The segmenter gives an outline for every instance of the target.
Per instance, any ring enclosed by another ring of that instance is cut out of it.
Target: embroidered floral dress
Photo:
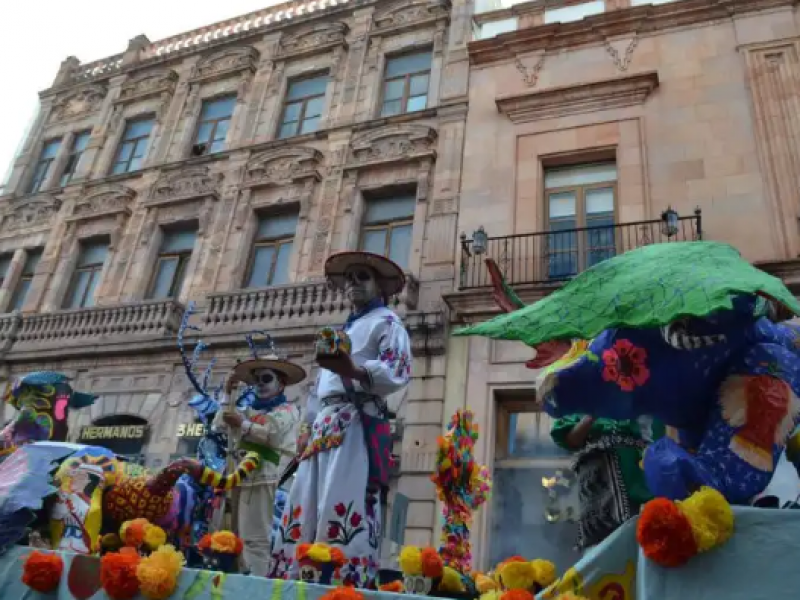
[[[304,542],[320,542],[341,548],[349,562],[333,576],[339,581],[359,587],[369,587],[377,571],[380,537],[380,487],[369,485],[370,475],[369,456],[361,414],[365,413],[367,419],[381,415],[380,405],[387,397],[405,389],[410,379],[412,358],[409,337],[400,319],[387,307],[379,307],[350,322],[345,328],[352,341],[352,360],[368,372],[370,383],[365,386],[353,381],[350,397],[340,376],[321,368],[314,391],[308,398],[305,420],[311,427],[311,439],[300,463],[276,536],[271,577],[297,579],[299,570],[295,556],[297,545]],[[361,409],[348,400],[354,396],[362,403]]]
[[[262,459],[260,470],[243,482],[237,496],[238,532],[244,543],[243,559],[252,575],[267,576],[270,566],[272,522],[277,485],[281,473],[294,453],[300,414],[297,407],[286,401],[285,397],[281,396],[282,402],[265,410],[257,410],[251,406],[244,410],[245,420],[239,430],[239,435],[237,440],[222,419],[224,411],[220,410],[215,417],[214,428],[229,433],[229,439],[238,450],[243,442],[275,450],[280,453],[281,459],[278,466]]]

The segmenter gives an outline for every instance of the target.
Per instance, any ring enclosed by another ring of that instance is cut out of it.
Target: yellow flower
[[[144,543],[151,551],[157,549],[166,543],[167,539],[166,533],[161,527],[153,525],[148,525],[145,529],[145,534]]]
[[[419,547],[411,546],[406,546],[401,551],[399,558],[399,565],[402,572],[406,575],[417,576],[422,575],[422,562],[421,551]]]
[[[185,563],[184,556],[171,545],[162,545],[148,557],[143,558],[137,569],[137,576],[139,580],[142,594],[150,600],[164,600],[173,594],[177,586],[179,575]]]
[[[307,556],[313,561],[321,563],[327,563],[331,561],[331,551],[330,547],[324,544],[314,543],[308,551]]]

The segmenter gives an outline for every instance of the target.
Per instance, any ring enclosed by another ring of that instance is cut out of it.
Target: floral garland
[[[37,592],[44,594],[50,593],[54,591],[58,588],[63,572],[64,566],[63,560],[60,555],[53,553],[34,551],[26,558],[23,567],[22,582],[30,588]]]
[[[491,477],[485,465],[480,465],[475,461],[473,452],[475,443],[478,438],[478,426],[473,421],[473,413],[468,410],[459,410],[452,417],[446,435],[437,439],[438,451],[436,471],[431,477],[437,489],[437,494],[443,505],[444,526],[442,527],[440,553],[446,565],[451,567],[462,573],[469,573],[471,566],[471,555],[470,532],[473,512],[489,499],[491,488]]]
[[[641,512],[637,526],[637,540],[647,558],[664,567],[677,567],[686,563],[695,555],[709,550],[726,542],[732,534],[734,525],[734,516],[731,508],[724,496],[715,489],[704,487],[684,501],[673,502],[665,498],[657,498],[645,504]]]

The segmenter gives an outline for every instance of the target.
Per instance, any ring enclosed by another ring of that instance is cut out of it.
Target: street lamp
[[[488,236],[482,225],[473,233],[473,237],[472,252],[476,255],[481,255],[486,252],[487,246]]]
[[[679,216],[677,212],[669,206],[661,215],[662,224],[661,225],[661,231],[665,236],[670,237],[674,236],[678,231]]]

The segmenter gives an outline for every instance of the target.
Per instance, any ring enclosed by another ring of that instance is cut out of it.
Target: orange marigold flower
[[[526,590],[516,589],[505,591],[500,597],[500,600],[534,600],[534,595],[530,592]]]
[[[363,600],[364,596],[354,588],[350,587],[338,587],[321,596],[320,600]]]
[[[331,559],[332,563],[338,567],[343,566],[347,561],[345,554],[338,548],[335,547],[330,549],[331,555]]]
[[[404,592],[404,587],[402,581],[393,581],[392,583],[384,584],[379,586],[379,590],[382,591],[394,593],[398,593],[399,594]]]
[[[304,559],[307,555],[312,545],[311,543],[302,543],[297,546],[296,551],[296,559],[300,560]]]
[[[131,600],[139,593],[139,582],[136,571],[140,561],[140,555],[132,548],[128,547],[123,549],[118,553],[109,553],[101,558],[101,583],[106,594],[113,600]]]
[[[41,593],[49,593],[55,591],[58,587],[63,571],[64,566],[63,559],[57,554],[34,551],[26,558],[23,568],[22,582],[29,587],[34,590]]]
[[[211,534],[205,534],[201,539],[197,545],[198,551],[202,552],[211,548]]]
[[[432,578],[438,578],[442,576],[444,567],[442,558],[434,548],[426,547],[427,548],[422,548],[420,554],[421,558],[422,572],[424,576]]]
[[[211,534],[211,550],[215,552],[226,554],[236,554],[237,542],[238,539],[236,535],[229,531],[221,531]]]
[[[647,558],[664,567],[675,567],[683,565],[698,552],[691,526],[688,520],[675,503],[665,498],[657,498],[645,504],[641,512],[637,526],[637,540]]]

